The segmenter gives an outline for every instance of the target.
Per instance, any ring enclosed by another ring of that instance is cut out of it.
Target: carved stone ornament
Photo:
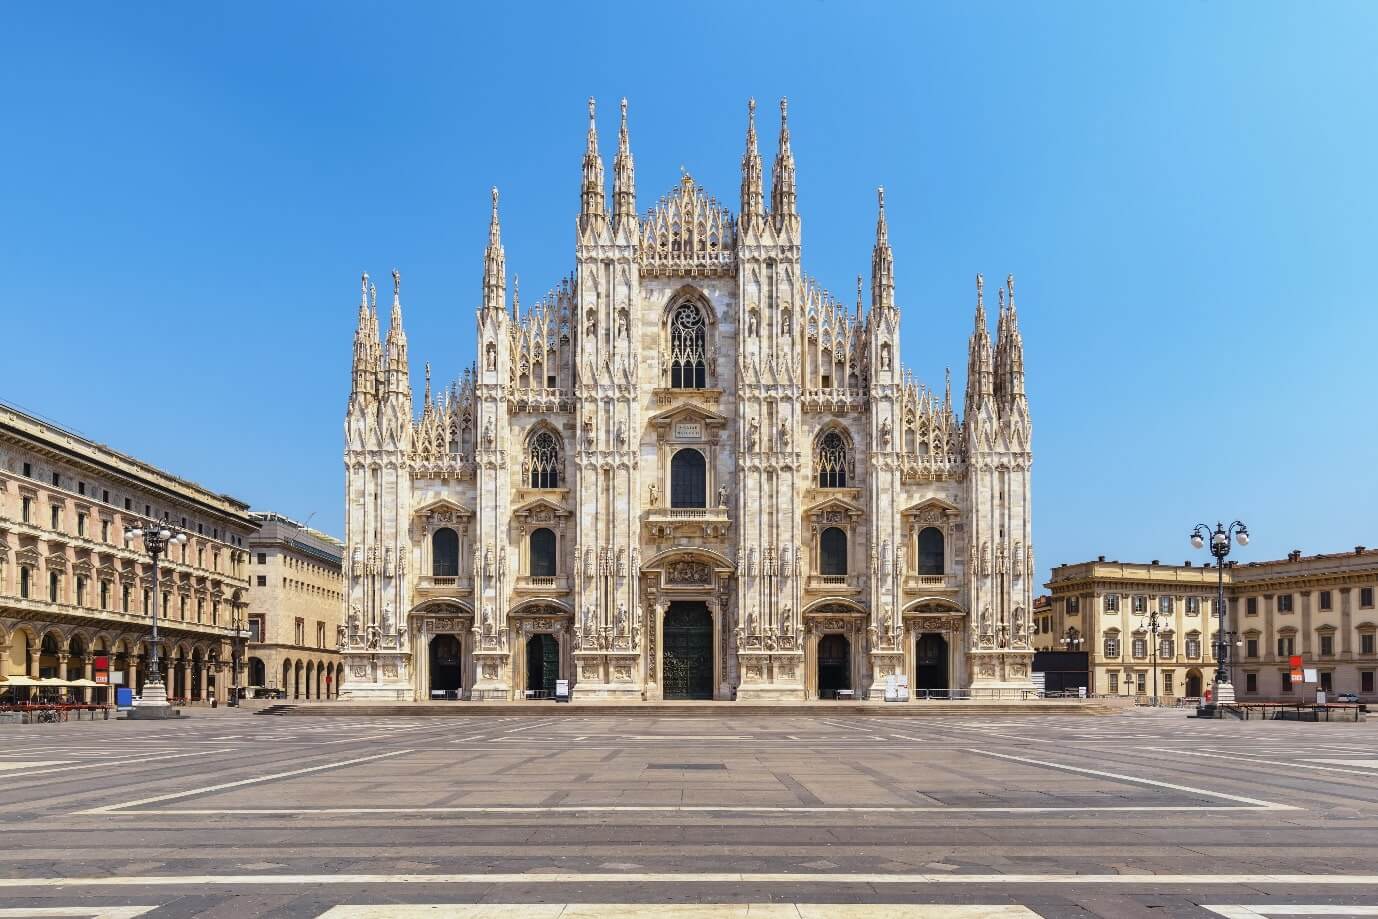
[[[669,583],[680,584],[710,584],[712,580],[712,569],[708,564],[689,561],[678,561],[670,564],[667,570],[667,579]]]

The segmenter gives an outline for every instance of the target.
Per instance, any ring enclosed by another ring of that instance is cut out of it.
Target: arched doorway
[[[444,634],[433,637],[430,643],[430,688],[433,699],[438,691],[444,693],[446,698],[457,698],[462,687],[461,648],[459,639],[453,634]]]
[[[553,693],[556,681],[559,677],[559,644],[553,635],[546,633],[532,635],[527,642],[527,654],[526,687],[528,691]]]
[[[671,603],[665,615],[663,649],[664,699],[713,699],[714,662],[713,651],[713,622],[705,603],[678,601]]]
[[[263,660],[256,657],[250,657],[248,664],[248,683],[250,687],[256,687],[261,688],[266,686],[266,668]]]
[[[1202,675],[1199,670],[1193,669],[1188,672],[1186,680],[1186,696],[1189,698],[1200,698],[1202,695]]]
[[[948,663],[948,643],[941,634],[926,633],[918,636],[916,648],[916,688],[926,690],[945,689],[949,688]]]
[[[819,699],[834,698],[838,690],[852,690],[851,673],[851,652],[849,639],[841,634],[830,634],[822,637],[818,645],[817,657],[818,667],[817,686]]]

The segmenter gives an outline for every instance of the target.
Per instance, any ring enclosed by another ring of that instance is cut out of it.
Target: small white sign
[[[556,698],[565,698],[569,697],[569,680],[557,680],[555,684],[555,694]]]
[[[701,439],[703,435],[703,431],[701,423],[695,422],[680,422],[675,424],[674,429],[674,435],[676,439]]]
[[[895,675],[886,676],[884,701],[898,701],[898,682]]]
[[[1305,668],[1303,672],[1303,682],[1310,683],[1318,683],[1318,669],[1314,668]]]

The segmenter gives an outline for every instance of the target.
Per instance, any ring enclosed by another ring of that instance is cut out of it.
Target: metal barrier
[[[1363,707],[1355,704],[1261,703],[1255,702],[1216,705],[1217,718],[1227,715],[1244,720],[1287,720],[1311,722],[1349,721],[1356,722],[1362,720]]]

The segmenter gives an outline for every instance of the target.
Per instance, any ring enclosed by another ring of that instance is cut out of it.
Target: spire
[[[1019,330],[1015,304],[1013,275],[1009,274],[1006,280],[1007,299],[1008,303],[1006,335],[1006,392],[1012,406],[1020,404],[1027,409],[1024,379],[1024,364],[1021,334]]]
[[[588,116],[587,145],[582,167],[582,181],[579,225],[581,230],[587,230],[591,224],[605,219],[604,172],[601,157],[599,153],[595,114],[595,99],[591,96],[588,101]]]
[[[431,364],[427,361],[424,365],[424,386],[423,409],[424,413],[430,413],[433,407],[432,403],[431,380]]]
[[[633,158],[630,150],[627,120],[627,101],[625,97],[620,102],[621,118],[618,149],[614,164],[614,223],[617,228],[626,227],[635,233],[635,178]]]
[[[758,149],[754,115],[756,104],[754,98],[748,100],[748,125],[745,151],[742,161],[741,200],[740,224],[745,227],[764,217],[763,178],[762,163]]]
[[[993,394],[998,405],[1003,405],[1006,391],[1007,373],[1007,338],[1006,333],[1007,325],[1004,288],[1000,286],[997,290],[998,310],[997,328],[993,354]]]
[[[376,396],[378,379],[376,324],[369,308],[369,276],[365,271],[361,278],[361,290],[354,345],[351,398],[372,398]]]
[[[860,324],[863,314],[863,277],[859,273],[856,278],[856,287],[857,293],[856,300],[855,315],[857,323]]]
[[[953,409],[952,401],[951,378],[951,367],[945,368],[945,386],[944,409],[945,413],[950,416]]]
[[[485,252],[484,269],[484,309],[502,311],[505,303],[505,253],[501,242],[498,206],[499,195],[497,187],[493,187],[491,191],[492,207],[491,213],[488,244]]]
[[[400,272],[394,268],[392,272],[394,293],[386,344],[386,389],[388,395],[404,396],[410,400],[410,389],[407,350],[407,341],[403,325],[402,310],[400,299]]]
[[[964,408],[964,418],[968,423],[976,416],[980,409],[993,395],[992,364],[991,346],[983,300],[984,278],[979,273],[976,277],[977,300],[974,329],[970,340],[966,398]]]
[[[777,222],[781,224],[791,220],[797,221],[795,164],[790,145],[790,137],[787,119],[787,100],[782,98],[780,102],[781,122],[778,148],[773,171],[772,203],[771,208]]]
[[[873,251],[872,272],[872,309],[894,308],[893,254],[888,241],[888,227],[885,208],[884,190],[881,186],[877,189],[878,199],[878,212],[876,230],[876,239]]]
[[[518,323],[520,318],[519,303],[519,274],[514,274],[514,279],[512,305],[512,318],[514,323]]]

